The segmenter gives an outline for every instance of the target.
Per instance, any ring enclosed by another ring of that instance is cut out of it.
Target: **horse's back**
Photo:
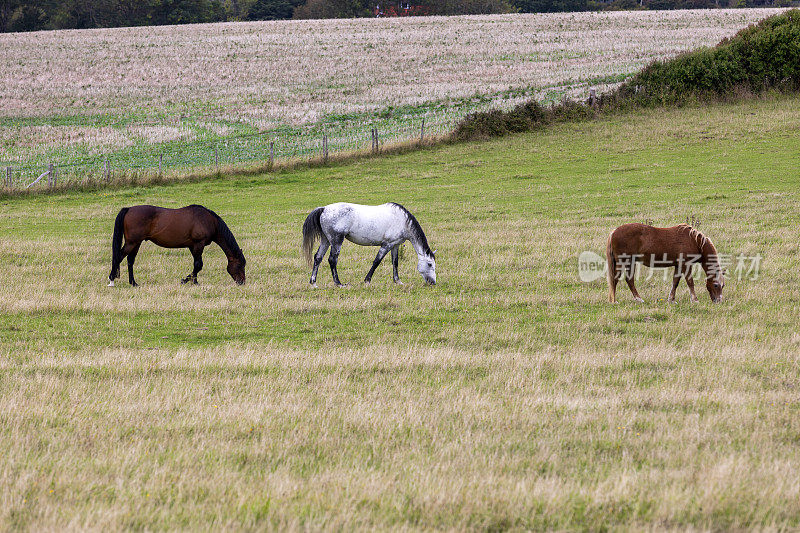
[[[661,228],[639,223],[629,223],[618,227],[611,234],[609,238],[611,250],[618,255],[624,254],[633,255],[653,255],[673,257],[683,254],[697,253],[698,249],[696,242],[691,235],[691,227],[683,224],[671,227]]]
[[[196,242],[210,239],[215,229],[215,214],[203,206],[193,205],[175,209],[148,205],[142,205],[130,208],[125,220],[126,236],[130,234],[143,240],[149,240],[160,246],[169,248],[176,247],[187,247]]]
[[[326,206],[320,218],[323,231],[340,234],[354,243],[367,246],[379,245],[385,242],[398,239],[404,228],[401,218],[393,204],[367,205],[340,202]]]

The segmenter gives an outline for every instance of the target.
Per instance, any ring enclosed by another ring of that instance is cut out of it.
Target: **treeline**
[[[54,29],[75,29],[132,26],[146,26],[246,20],[271,20],[292,18],[294,10],[306,0],[0,0],[0,32],[30,31]]]
[[[243,20],[274,20],[296,18],[342,18],[405,15],[446,15],[521,12],[549,12],[633,9],[669,9],[779,6],[790,5],[793,0],[409,0],[405,1],[369,0],[0,0],[0,32],[30,31],[52,29],[70,29],[178,24]]]

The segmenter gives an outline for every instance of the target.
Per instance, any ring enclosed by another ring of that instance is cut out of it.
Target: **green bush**
[[[596,115],[594,108],[569,100],[565,100],[558,104],[548,108],[544,107],[533,99],[508,111],[494,110],[469,114],[457,125],[451,137],[455,140],[496,137],[514,133],[528,131],[557,122],[567,122],[592,118]]]
[[[731,38],[723,40],[715,48],[705,48],[681,55],[671,60],[653,62],[629,80],[612,95],[612,100],[624,103],[632,99],[639,105],[677,103],[690,99],[726,99],[743,91],[756,94],[768,89],[793,90],[800,88],[800,10],[795,9],[766,19],[741,31]]]

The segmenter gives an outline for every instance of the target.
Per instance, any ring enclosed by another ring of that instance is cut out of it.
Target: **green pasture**
[[[486,142],[452,145],[336,165],[171,185],[0,199],[0,501],[0,525],[12,529],[218,529],[607,529],[622,528],[793,529],[800,527],[800,365],[800,98],[776,97],[748,103],[641,111]],[[585,284],[578,279],[578,255],[586,249],[602,254],[609,231],[628,221],[670,226],[693,217],[722,253],[762,257],[759,274],[727,279],[723,303],[712,305],[703,283],[698,284],[699,303],[690,304],[684,283],[674,306],[663,301],[670,284],[659,275],[638,285],[646,304],[635,304],[623,283],[617,291],[621,304],[609,305],[605,279]],[[408,244],[401,260],[402,287],[392,284],[390,260],[381,265],[368,288],[361,283],[376,251],[345,242],[338,268],[347,289],[335,289],[324,261],[316,290],[308,288],[309,269],[300,255],[300,227],[310,209],[336,201],[403,204],[419,219],[437,256],[437,286],[425,287]],[[106,288],[113,220],[120,207],[148,203],[172,208],[198,202],[216,211],[228,223],[247,257],[247,284],[238,288],[225,273],[225,258],[217,246],[207,247],[198,286],[179,285],[193,264],[189,252],[143,245],[136,262],[137,288],[128,287],[125,262],[116,287]]]

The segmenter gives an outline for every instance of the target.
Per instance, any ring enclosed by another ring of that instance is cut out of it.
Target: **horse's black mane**
[[[188,207],[201,208],[207,211],[215,217],[218,221],[218,233],[220,237],[226,244],[237,259],[244,263],[246,262],[243,253],[231,231],[227,225],[219,215],[210,209],[196,204],[193,204]]]
[[[403,206],[400,204],[393,202],[389,202],[394,206],[401,210],[406,215],[410,228],[416,239],[422,246],[424,253],[435,259],[435,256],[433,252],[430,248],[423,230],[414,215]]]

